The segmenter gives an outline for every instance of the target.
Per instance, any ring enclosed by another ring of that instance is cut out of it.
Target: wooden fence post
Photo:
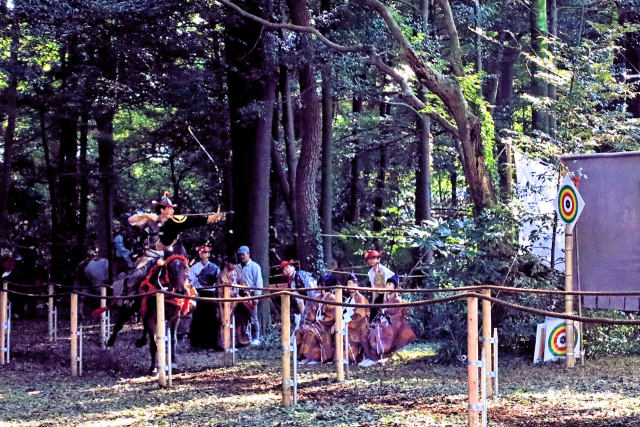
[[[102,311],[101,315],[100,330],[101,348],[104,349],[106,348],[107,334],[107,327],[106,323],[107,317],[106,311]],[[100,300],[100,308],[103,308],[107,306],[107,301],[105,297],[107,296],[107,290],[106,286],[101,286],[100,290],[100,294],[102,298]]]
[[[565,231],[565,291],[569,292],[573,292],[573,225],[567,224]],[[569,319],[566,319],[566,337],[567,341],[566,346],[566,366],[572,369],[575,365],[574,342],[574,337],[573,320]],[[574,295],[565,295],[565,314],[573,315]]]
[[[49,338],[49,342],[54,342],[54,298],[53,296],[54,292],[54,288],[53,284],[48,284],[48,295],[49,293],[48,302],[48,324]]]
[[[8,363],[7,356],[6,358],[7,352],[4,350],[7,345],[8,321],[8,295],[7,291],[8,287],[6,282],[2,282],[2,292],[0,292],[0,366]]]
[[[292,402],[291,395],[291,366],[290,337],[291,333],[290,328],[290,296],[284,293],[281,297],[281,311],[282,329],[281,333],[282,351],[282,403],[284,407],[290,407]]]
[[[479,414],[481,409],[479,401],[478,382],[478,369],[479,365],[478,356],[478,303],[477,298],[467,298],[468,307],[467,320],[467,337],[468,357],[467,361],[468,375],[468,423],[470,427],[479,427]]]
[[[334,358],[336,366],[338,382],[344,382],[345,378],[344,367],[344,340],[343,317],[343,307],[336,304],[335,309],[335,351]],[[335,301],[341,304],[343,300],[342,295],[343,289],[338,287],[335,291]]]
[[[167,364],[172,362],[166,360],[165,321],[165,314],[164,293],[160,292],[156,292],[156,328],[155,335],[157,350],[158,376],[159,387],[167,387]]]
[[[74,377],[78,376],[78,294],[72,292],[70,302],[70,341],[71,363],[71,376]]]
[[[224,366],[230,366],[232,362],[231,334],[231,303],[228,301],[223,302],[223,333],[224,359]],[[223,299],[229,299],[231,296],[231,288],[228,286],[224,286],[223,291]]]
[[[491,302],[483,299],[482,304],[482,312],[483,320],[482,325],[483,348],[486,358],[489,364],[488,368],[485,372],[491,371],[490,361],[492,360],[491,344],[492,340],[491,313]],[[491,397],[493,395],[492,382],[492,378],[487,375],[486,381],[487,393],[487,397]],[[482,292],[484,296],[491,297],[491,289],[484,289]]]

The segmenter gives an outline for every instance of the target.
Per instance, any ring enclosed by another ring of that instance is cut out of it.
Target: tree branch
[[[462,53],[458,34],[450,5],[449,0],[438,0],[443,10],[445,19],[445,23],[450,42],[450,47],[451,65],[454,72],[459,77],[464,75],[462,63]]]
[[[285,23],[274,23],[247,12],[229,0],[215,0],[232,9],[245,18],[253,20],[271,29],[280,29],[313,34],[324,44],[334,50],[344,53],[365,53],[368,57],[366,62],[377,67],[382,72],[393,78],[400,87],[402,96],[412,108],[418,111],[426,109],[426,105],[416,97],[406,78],[389,65],[385,64],[380,55],[376,53],[373,47],[365,45],[344,46],[331,41],[323,35],[315,28],[311,26],[303,26]],[[429,67],[418,59],[400,28],[390,14],[385,6],[377,0],[362,0],[382,17],[393,37],[401,46],[404,52],[404,56],[420,81],[426,80],[425,86],[437,95],[442,96],[442,91],[433,90],[447,80],[444,76]],[[459,140],[459,133],[457,128],[445,119],[436,114],[428,114],[455,138]],[[416,64],[418,60],[421,64]]]
[[[355,53],[359,52],[368,54],[373,50],[371,46],[362,45],[346,46],[338,44],[330,40],[314,27],[310,26],[304,26],[286,23],[274,23],[252,14],[244,10],[239,6],[228,0],[214,0],[232,9],[245,18],[253,20],[270,29],[280,29],[289,30],[294,32],[309,33],[314,35],[323,43],[329,47],[339,52],[346,53]]]

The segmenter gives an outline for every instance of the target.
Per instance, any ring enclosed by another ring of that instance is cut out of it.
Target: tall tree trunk
[[[349,215],[349,223],[354,224],[360,220],[360,212],[363,189],[360,177],[360,173],[362,169],[362,159],[359,150],[359,142],[358,129],[354,129],[354,139],[355,153],[353,158],[351,161],[351,179],[350,192]],[[352,111],[356,117],[362,110],[362,99],[354,94],[352,100]]]
[[[88,114],[85,110],[81,116],[80,139],[78,170],[77,172],[79,184],[79,220],[78,249],[81,253],[85,253],[86,249],[86,236],[88,216],[88,203],[89,187],[88,176],[89,166],[87,162],[88,127]]]
[[[268,283],[269,277],[269,212],[270,176],[272,136],[272,125],[277,83],[273,72],[268,71],[264,77],[265,87],[265,96],[263,106],[263,111],[257,124],[255,146],[253,152],[251,180],[253,184],[250,190],[249,205],[250,218],[249,229],[249,243],[252,257],[262,268],[263,283]],[[261,331],[266,331],[270,325],[270,305],[268,300],[263,300],[259,303]]]
[[[558,15],[557,0],[548,0],[550,30],[549,35],[552,40],[549,50],[553,56],[555,53],[555,40],[557,39],[558,31]],[[557,132],[557,123],[554,108],[552,108],[548,115],[548,125],[551,138],[556,138]],[[553,83],[548,83],[548,96],[551,101],[555,101],[557,98],[557,92],[556,87]]]
[[[57,207],[58,203],[56,189],[56,172],[52,164],[46,128],[46,117],[44,108],[41,108],[39,112],[40,117],[41,139],[47,177],[49,191],[49,195],[51,215],[51,238],[55,237],[59,235],[59,216]]]
[[[382,221],[386,188],[386,179],[388,164],[387,148],[385,146],[381,146],[379,152],[378,175],[376,181],[376,192],[374,200],[374,205],[375,209],[374,218],[372,226],[373,231],[380,232],[383,228],[383,223]]]
[[[482,43],[481,45],[482,36],[479,31],[474,35],[474,39],[475,61],[475,69],[478,74],[483,70],[482,59]],[[480,0],[474,0],[473,4],[474,14],[474,25],[477,31],[480,29]]]
[[[511,147],[504,144],[505,131],[511,128],[513,121],[514,107],[513,103],[514,93],[513,87],[514,75],[514,65],[518,55],[518,51],[510,47],[505,47],[500,61],[497,65],[498,83],[495,107],[493,111],[493,116],[495,124],[496,146],[499,153],[498,160],[499,169],[498,167],[500,193],[506,201],[511,197],[513,190],[513,172],[512,167],[513,161]]]
[[[296,174],[298,159],[296,137],[295,132],[294,115],[291,91],[290,72],[285,65],[280,67],[280,79],[283,115],[282,117],[285,140],[285,150],[288,172],[288,178],[291,198],[290,202],[293,209],[293,222],[295,229],[296,206],[293,200],[295,193]]]
[[[293,225],[294,219],[294,214],[291,197],[291,191],[288,179],[288,175],[284,165],[283,160],[278,150],[278,143],[281,139],[280,134],[279,117],[280,119],[279,112],[281,111],[281,107],[279,104],[274,106],[272,121],[271,157],[272,168],[274,171],[276,180],[274,181],[281,190],[282,198],[289,214],[291,220]],[[273,211],[274,207],[272,205],[271,210]]]
[[[325,264],[330,265],[332,260],[332,237],[328,236],[332,233],[333,185],[333,178],[332,165],[333,161],[332,152],[332,130],[333,108],[333,92],[331,80],[331,72],[329,68],[323,71],[322,82],[322,186],[321,211],[323,238],[323,251]]]
[[[532,0],[530,11],[531,37],[531,48],[535,56],[544,57],[544,50],[547,46],[545,39],[548,35],[547,12],[546,0]],[[530,62],[532,95],[536,97],[548,97],[548,86],[545,80],[535,76],[539,69],[535,62]],[[548,116],[544,110],[539,109],[534,106],[532,110],[532,130],[548,133],[549,129]]]
[[[53,255],[52,264],[55,270],[53,273],[57,280],[66,280],[70,278],[65,275],[67,270],[64,266],[76,264],[79,260],[73,258],[77,255],[78,219],[78,198],[76,174],[77,166],[77,151],[78,147],[77,132],[77,112],[67,100],[58,110],[56,119],[60,128],[59,141],[60,139],[58,158],[58,186],[56,191],[58,202],[56,208],[58,212],[61,226],[59,235],[53,237]]]
[[[332,136],[333,102],[332,71],[330,67],[326,67],[322,72],[322,174],[321,219],[323,235],[323,247],[324,261],[326,265],[330,266],[333,258],[332,243],[332,225],[333,192],[332,151]],[[324,12],[330,12],[330,0],[321,0],[321,10]]]
[[[232,192],[234,248],[249,244],[250,238],[249,225],[251,221],[250,204],[250,194],[253,183],[251,179],[255,149],[258,132],[259,114],[248,116],[245,110],[250,110],[252,105],[263,102],[265,98],[265,84],[262,80],[264,60],[260,40],[262,33],[262,27],[253,21],[238,20],[234,17],[229,17],[226,27],[225,51],[228,67],[227,79],[229,92],[229,102],[232,154],[231,168],[232,172]],[[256,14],[261,15],[260,7],[262,2],[253,2],[246,0],[237,3]]]
[[[376,179],[376,190],[374,198],[374,217],[372,227],[373,231],[380,232],[383,228],[382,220],[386,188],[386,178],[388,162],[387,150],[385,146],[380,146],[379,151],[378,175]],[[390,104],[383,102],[381,102],[379,106],[379,113],[382,118],[390,114]],[[385,87],[388,81],[387,77],[383,75],[382,87]]]
[[[269,62],[266,52],[273,50],[270,34],[264,34],[261,26],[252,21],[237,22],[230,19],[226,44],[226,54],[230,70],[228,74],[229,100],[231,120],[233,191],[235,250],[241,245],[249,244],[252,258],[261,266],[264,283],[268,283],[269,271],[269,208],[271,151],[273,126],[273,111],[276,99],[277,84],[274,65]],[[264,332],[269,326],[269,305],[263,303],[259,304],[260,322]],[[267,11],[273,7],[270,1],[255,2],[245,1],[243,5],[261,13],[261,6],[266,6]],[[248,118],[243,111],[244,107],[259,105],[257,114]]]
[[[416,169],[415,211],[415,222],[418,226],[422,221],[431,219],[431,213],[430,186],[431,182],[430,165],[430,141],[431,121],[428,115],[420,114],[416,118],[416,131],[417,135],[416,142],[416,149],[418,162]]]
[[[419,18],[425,32],[427,32],[429,26],[430,12],[430,0],[419,0],[418,13],[419,11]]]
[[[456,171],[452,170],[450,173],[451,198],[451,203],[454,207],[458,204],[457,185],[457,181],[458,175]]]
[[[321,157],[321,123],[320,104],[317,92],[315,74],[312,64],[312,54],[308,41],[308,36],[304,33],[300,38],[300,47],[303,60],[298,64],[298,72],[302,104],[303,135],[296,180],[295,197],[297,208],[296,230],[297,234],[296,245],[302,268],[321,273],[325,271],[322,243],[319,236],[320,232],[319,220],[317,208],[316,180],[319,169]],[[306,0],[287,0],[292,21],[294,25],[310,26],[310,18]]]
[[[114,160],[113,124],[114,112],[112,107],[103,107],[95,113],[96,126],[97,130],[96,139],[98,143],[98,166],[100,179],[101,195],[98,205],[98,218],[99,230],[98,234],[101,238],[98,239],[100,255],[108,259],[111,266],[113,256],[112,249],[113,242],[112,233],[113,207],[113,197],[115,185]],[[112,269],[109,269],[109,281],[113,282]]]
[[[2,177],[2,183],[0,189],[0,234],[7,237],[8,225],[9,195],[11,187],[15,139],[15,131],[17,115],[17,88],[18,82],[17,75],[19,42],[20,36],[18,19],[14,11],[14,14],[11,25],[11,38],[9,63],[12,68],[10,71],[8,85],[6,92],[6,106],[7,124],[4,135],[4,143]]]
[[[417,162],[415,174],[416,178],[415,195],[415,222],[418,226],[424,221],[431,219],[431,187],[430,152],[431,120],[429,116],[425,114],[416,114],[416,146]],[[429,0],[420,0],[419,7],[419,18],[426,34],[428,33],[430,12],[430,7]],[[424,88],[418,85],[417,92],[417,97],[423,102],[425,102]],[[419,254],[416,252],[414,256],[415,261],[418,261]]]

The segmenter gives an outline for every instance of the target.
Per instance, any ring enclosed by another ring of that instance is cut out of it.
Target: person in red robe
[[[409,324],[407,320],[407,307],[390,307],[381,309],[375,319],[372,321],[367,333],[366,338],[362,343],[365,359],[358,366],[370,366],[376,363],[390,357],[406,345],[416,340],[416,336]],[[404,302],[396,292],[389,292],[385,294],[384,303],[400,303]],[[387,284],[386,289],[393,290],[397,289],[398,285],[397,275],[387,279]]]
[[[250,344],[248,332],[248,326],[250,322],[251,312],[251,307],[246,306],[253,304],[247,300],[239,303],[232,303],[230,308],[233,318],[235,318],[236,344],[237,347],[246,346]],[[246,286],[241,274],[236,269],[236,265],[234,259],[230,257],[223,260],[223,268],[218,277],[218,286],[225,285],[235,285]],[[223,303],[219,303],[217,312],[220,323],[220,331],[218,337],[218,346],[224,349],[223,320]],[[249,296],[248,292],[239,288],[233,287],[230,293],[231,297],[244,297]],[[222,298],[222,289],[218,289],[218,296]]]
[[[317,303],[317,308],[315,317],[315,321],[305,323],[301,335],[302,343],[299,350],[303,358],[300,363],[314,364],[327,362],[334,358],[334,348],[335,316],[336,306],[327,304],[331,302],[335,302],[335,295],[329,290],[321,290],[321,295],[322,303]],[[321,287],[329,287],[337,285],[337,279],[333,276],[326,276],[321,283]]]
[[[362,361],[362,342],[366,338],[369,326],[369,322],[370,308],[344,307],[343,314],[343,318],[348,330],[348,345],[345,349],[351,362],[356,363]],[[356,276],[352,273],[348,279],[346,285],[348,288],[349,296],[345,302],[349,303],[364,304],[368,304],[367,298],[358,291],[359,284]]]

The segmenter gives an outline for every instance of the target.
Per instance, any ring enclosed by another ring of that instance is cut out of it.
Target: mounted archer
[[[155,213],[139,212],[128,218],[128,222],[132,225],[143,229],[146,233],[145,248],[143,256],[136,261],[136,268],[128,275],[124,285],[123,295],[135,295],[140,282],[146,275],[151,265],[155,264],[158,260],[174,253],[174,246],[179,247],[176,243],[180,233],[186,229],[205,225],[219,221],[225,217],[225,213],[220,211],[204,216],[188,215],[174,215],[174,210],[178,207],[171,202],[169,193],[165,192],[161,200],[152,202]]]

